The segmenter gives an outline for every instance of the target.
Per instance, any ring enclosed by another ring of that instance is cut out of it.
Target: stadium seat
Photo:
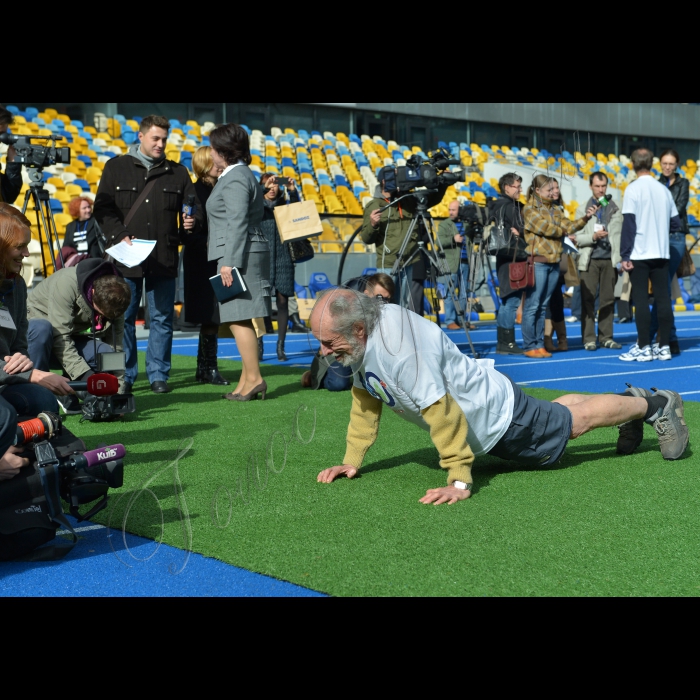
[[[330,281],[325,273],[321,272],[311,273],[309,284],[309,289],[314,297],[323,290],[331,288],[335,286]]]

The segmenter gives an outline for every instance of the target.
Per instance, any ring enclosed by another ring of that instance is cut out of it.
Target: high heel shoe
[[[258,394],[261,394],[261,400],[265,400],[268,388],[266,382],[264,381],[256,387],[247,395],[235,394],[231,393],[225,395],[221,398],[231,401],[246,402],[257,399]]]
[[[288,358],[285,353],[284,347],[285,343],[281,340],[278,340],[277,345],[277,353],[278,361],[286,362]]]

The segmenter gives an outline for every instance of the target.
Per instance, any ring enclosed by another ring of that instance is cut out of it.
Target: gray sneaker
[[[623,455],[632,455],[641,443],[643,439],[644,419],[636,419],[619,426],[619,435],[617,443],[617,453]],[[636,397],[643,398],[652,398],[652,393],[646,389],[633,387],[627,383],[628,390]]]
[[[662,415],[652,423],[653,427],[657,434],[662,455],[667,460],[677,460],[683,455],[689,444],[689,432],[684,419],[684,412],[683,401],[680,395],[676,392],[665,390],[660,391],[652,387],[656,395],[667,398],[668,402]]]

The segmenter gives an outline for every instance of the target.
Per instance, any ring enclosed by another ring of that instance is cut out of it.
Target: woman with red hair
[[[69,205],[69,213],[75,220],[67,226],[63,246],[74,249],[80,254],[86,254],[92,258],[102,258],[104,254],[104,246],[102,233],[93,214],[93,199],[83,196],[72,200]]]
[[[0,481],[13,478],[28,461],[17,454],[22,450],[14,446],[18,416],[36,416],[43,411],[58,413],[58,404],[54,394],[63,396],[74,393],[64,378],[50,372],[35,370],[31,361],[27,356],[28,347],[27,332],[27,287],[21,275],[22,261],[29,255],[28,246],[31,236],[29,220],[15,208],[6,203],[0,203]]]

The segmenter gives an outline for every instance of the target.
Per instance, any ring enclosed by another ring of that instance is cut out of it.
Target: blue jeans
[[[28,355],[36,369],[47,372],[53,369],[65,369],[53,352],[53,328],[50,321],[42,319],[31,319],[28,326]],[[71,338],[79,355],[84,359],[93,371],[98,371],[97,359],[95,352],[95,342],[87,336],[79,335]],[[96,344],[97,354],[114,352],[112,346],[98,339]]]
[[[497,327],[511,330],[509,329],[514,329],[516,323],[517,311],[519,307],[522,296],[522,292],[517,292],[501,299],[502,304],[498,311],[497,320]]]
[[[346,391],[351,389],[353,382],[353,372],[351,367],[345,367],[336,361],[331,364],[322,382],[321,387],[329,391],[334,392]]]
[[[145,277],[146,296],[150,318],[150,329],[146,359],[146,370],[149,382],[168,381],[171,367],[174,307],[176,286],[176,279],[149,275]],[[132,291],[131,303],[125,315],[124,346],[126,357],[126,368],[125,381],[134,385],[138,375],[138,360],[135,325],[142,294],[143,284],[142,278],[125,278]]]
[[[413,282],[413,266],[410,265],[399,272],[397,276],[392,275],[392,269],[388,268],[380,268],[376,271],[392,276],[395,284],[395,294],[391,302],[409,309],[420,315],[423,315],[423,309],[422,305],[423,301],[422,293]],[[420,297],[420,306],[417,305]]]
[[[458,323],[457,313],[447,280],[451,279],[453,285],[458,292],[458,301],[463,313],[466,314],[467,304],[467,293],[469,269],[468,264],[461,264],[457,272],[442,278],[446,288],[445,311],[445,324],[449,324]]]
[[[685,234],[670,234],[670,241],[669,281],[668,283],[669,297],[671,293],[671,286],[673,278],[679,267],[686,249]],[[655,299],[651,312],[651,323],[650,330],[652,342],[656,336],[659,328],[659,324],[657,310],[657,304]],[[669,342],[677,342],[678,338],[675,323],[675,318],[672,318],[672,324],[669,337]],[[674,300],[671,298],[673,310]]]
[[[559,263],[552,264],[546,263],[535,263],[535,287],[527,290],[523,311],[521,328],[523,337],[524,351],[544,348],[544,326],[547,307],[551,296],[559,281],[560,271]]]
[[[46,411],[58,414],[59,409],[56,397],[47,389],[41,386],[27,383],[12,385],[6,385],[0,396],[0,457],[4,456],[8,449],[15,442],[18,416],[35,418],[39,413]]]

